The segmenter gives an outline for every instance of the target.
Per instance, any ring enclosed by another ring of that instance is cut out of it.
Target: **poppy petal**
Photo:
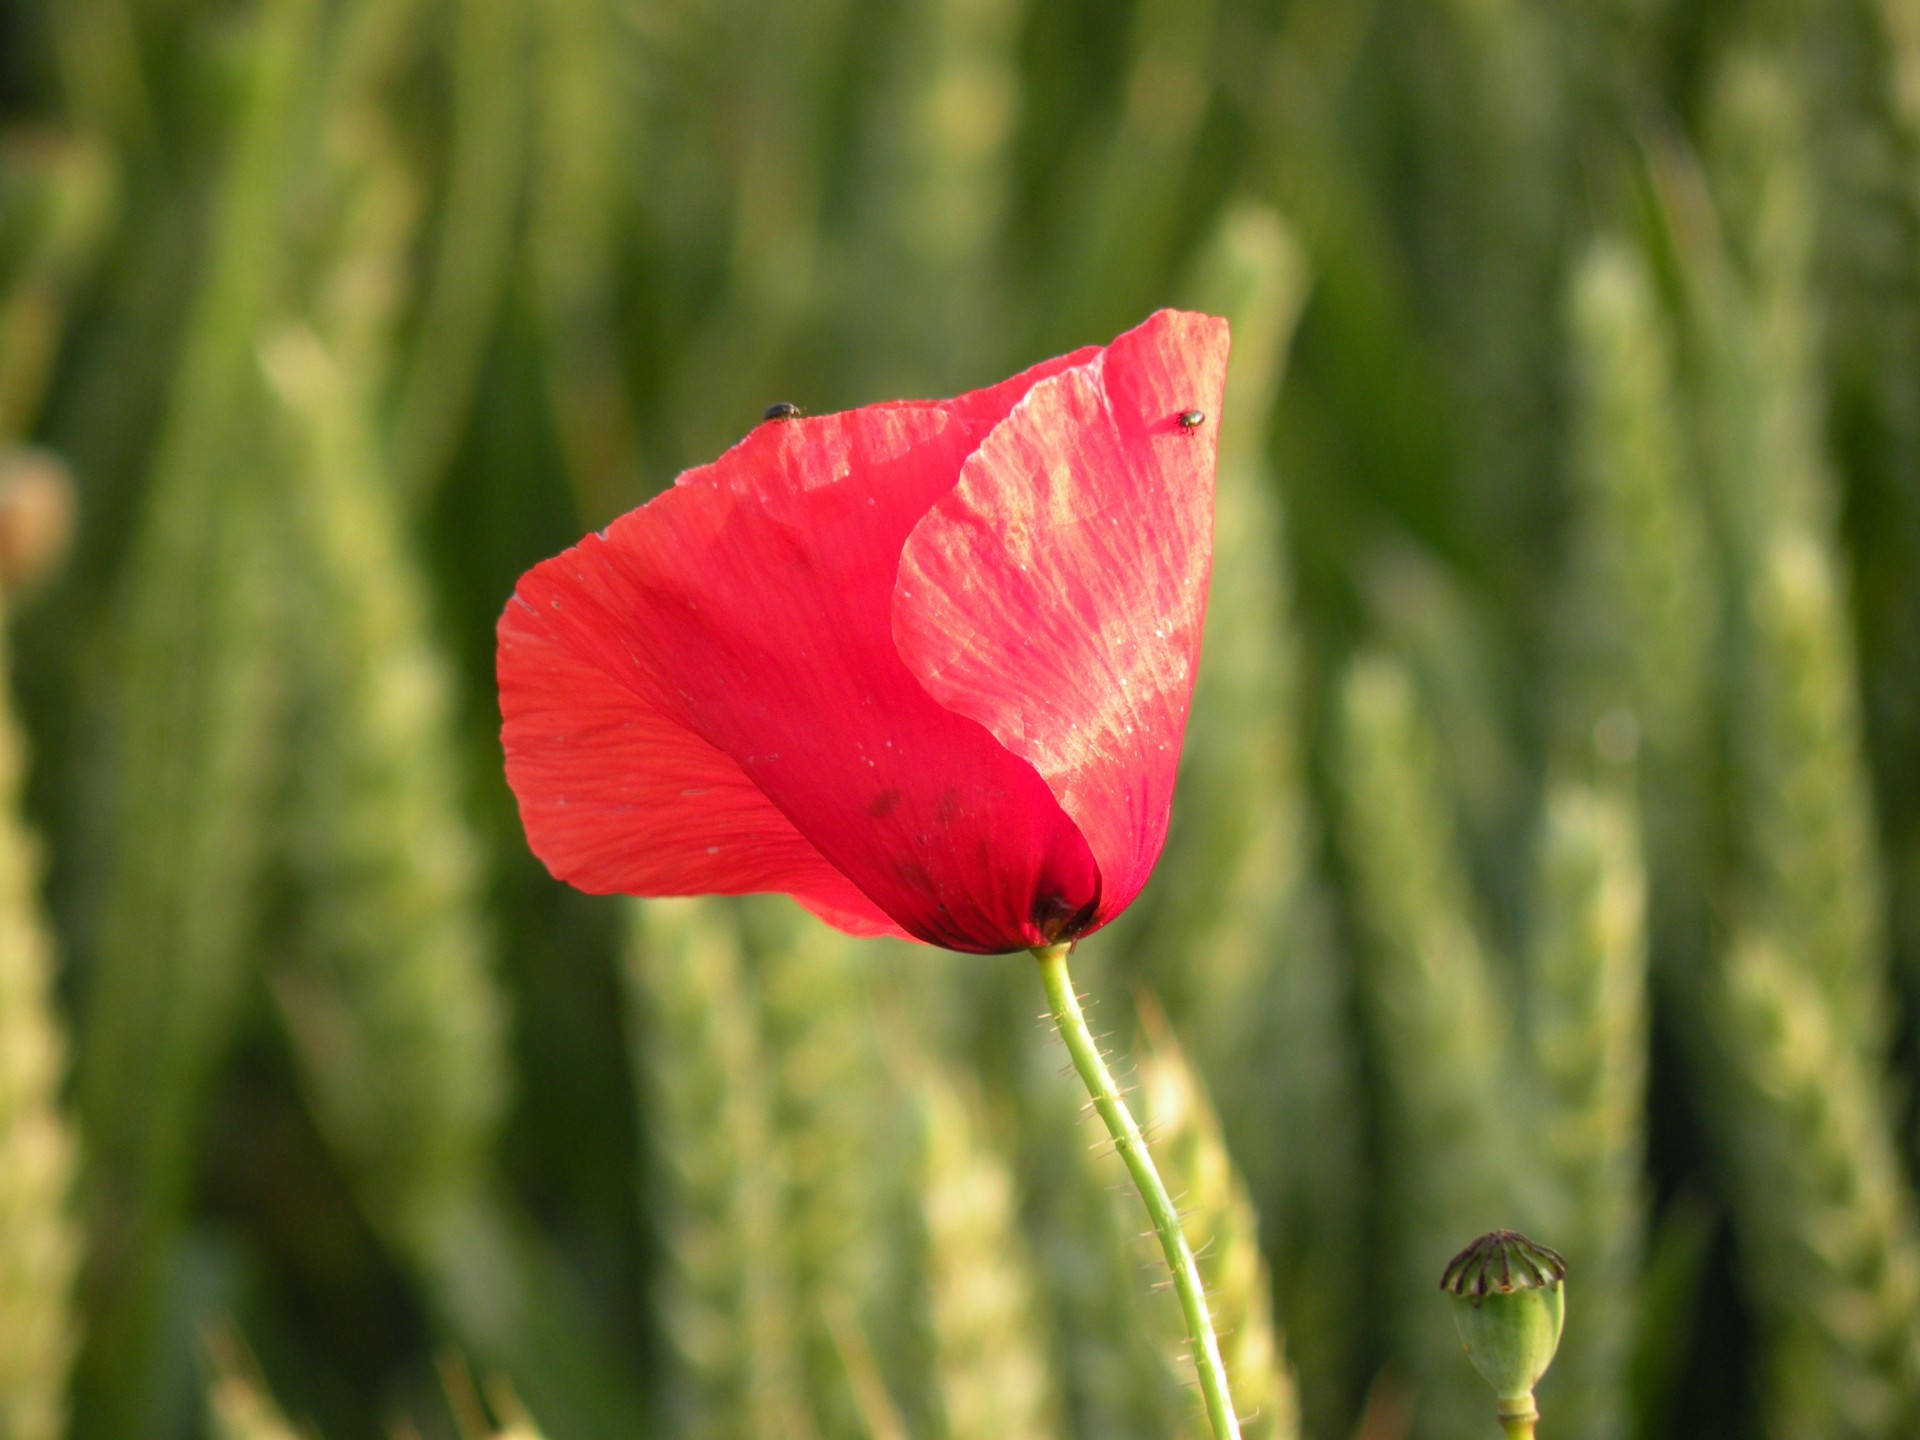
[[[983,725],[1009,749],[1034,765],[1084,835],[1101,869],[1102,899],[1095,925],[1120,912],[1144,883],[1163,844],[1200,641],[1211,556],[1211,518],[1217,427],[1229,343],[1225,321],[1163,310],[1089,361],[1039,381],[967,461],[957,485],[934,504],[904,546],[894,602],[894,632],[901,656],[934,698]],[[1191,430],[1180,422],[1194,408],[1213,418]]]
[[[661,713],[605,668],[581,657],[592,650],[541,622],[538,605],[562,599],[569,589],[550,571],[530,573],[500,621],[498,666],[507,772],[532,849],[556,877],[590,893],[672,895],[785,892],[843,929],[864,934],[901,932],[818,852],[724,754]]]
[[[1069,354],[1041,362],[1005,381],[938,403],[947,413],[979,427],[981,436],[1004,419],[1037,383],[1052,376],[1088,363],[1101,353],[1100,346],[1087,346]]]
[[[892,589],[902,546],[917,520],[951,487],[993,413],[1019,396],[984,402],[985,421],[935,405],[888,406],[760,426],[722,459],[523,578],[518,596],[526,631],[502,661],[509,752],[571,742],[518,724],[505,672],[564,652],[667,727],[678,727],[725,757],[814,850],[901,931],[949,948],[992,952],[1041,942],[1097,907],[1100,879],[1087,843],[1033,766],[1009,752],[978,723],[936,702],[908,670],[892,640]],[[612,789],[597,795],[597,846],[646,845],[653,823]],[[723,890],[758,888],[767,863],[745,856]],[[780,884],[831,917],[844,907],[816,887]],[[627,768],[663,765],[645,736],[621,760]]]

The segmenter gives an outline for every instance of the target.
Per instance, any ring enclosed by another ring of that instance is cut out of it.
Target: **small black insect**
[[[769,406],[764,412],[763,421],[786,421],[800,418],[804,413],[799,406],[790,402],[781,401]]]
[[[1206,420],[1205,412],[1198,409],[1190,409],[1178,415],[1178,423],[1183,431],[1190,432],[1197,430]]]

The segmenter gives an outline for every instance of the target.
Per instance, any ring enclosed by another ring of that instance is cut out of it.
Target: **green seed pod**
[[[1563,1329],[1565,1262],[1559,1254],[1512,1231],[1495,1231],[1476,1240],[1447,1264],[1440,1287],[1453,1298],[1456,1327],[1470,1360],[1496,1393],[1498,1414],[1511,1433],[1530,1433],[1535,1412],[1531,1391],[1552,1361]]]

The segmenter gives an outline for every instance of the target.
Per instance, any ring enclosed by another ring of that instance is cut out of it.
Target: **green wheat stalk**
[[[717,273],[718,291],[676,328],[677,350],[656,400],[688,455],[704,455],[731,443],[758,416],[760,400],[742,413],[740,394],[765,394],[787,370],[781,364],[830,295],[831,233],[824,224],[829,173],[838,158],[830,147],[832,99],[844,81],[849,47],[865,52],[848,0],[780,0],[748,10],[686,4],[663,8],[654,63],[724,83],[740,97],[738,112],[723,115],[704,105],[686,111],[658,103],[647,110],[661,128],[695,138],[706,159],[680,147],[662,147],[647,198],[659,208],[648,213],[672,247],[669,263]]]
[[[65,1432],[67,1379],[78,1336],[73,1292],[81,1241],[70,1204],[77,1159],[75,1136],[58,1103],[68,1046],[53,996],[55,953],[39,904],[41,861],[38,845],[18,817],[26,760],[24,739],[8,704],[0,704],[0,1337],[0,1435],[9,1440],[55,1440]],[[9,671],[0,648],[0,677]]]
[[[454,0],[453,105],[445,166],[446,188],[423,313],[400,380],[393,439],[394,466],[410,496],[421,499],[438,485],[459,442],[509,272],[526,166],[527,92],[525,45],[528,23],[522,0]]]
[[[635,203],[627,178],[632,137],[640,121],[634,93],[638,83],[625,72],[620,9],[608,0],[555,0],[532,8],[534,116],[533,162],[530,166],[527,263],[548,341],[545,372],[579,513],[596,521],[630,502],[639,477],[640,443],[628,404],[620,365],[618,312],[620,224],[631,219]]]
[[[873,293],[872,337],[880,353],[905,351],[902,362],[908,384],[938,389],[973,382],[1002,361],[1011,288],[1004,262],[1008,225],[1014,213],[1013,166],[1022,95],[1019,48],[1023,15],[1019,0],[926,0],[905,10],[872,113],[880,150],[855,230],[835,274],[847,297],[865,296],[875,273],[886,279]]]
[[[1097,137],[1098,148],[1081,167],[1074,225],[1059,250],[1061,266],[1053,276],[1046,307],[1034,318],[1047,324],[1045,337],[1063,345],[1083,343],[1086,335],[1108,333],[1114,318],[1144,311],[1152,302],[1140,288],[1175,265],[1183,238],[1179,228],[1187,210],[1181,195],[1204,130],[1211,90],[1206,59],[1223,6],[1166,0],[1145,0],[1126,13],[1126,62],[1120,78],[1118,110]]]
[[[0,139],[0,444],[25,438],[45,396],[60,342],[90,264],[95,260],[116,207],[111,158],[96,140],[65,136],[55,148],[44,137]]]

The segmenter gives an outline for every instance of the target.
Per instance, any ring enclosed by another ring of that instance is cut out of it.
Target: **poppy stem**
[[[1525,1409],[1501,1407],[1497,1413],[1505,1440],[1535,1440],[1538,1414],[1530,1394],[1524,1402]]]
[[[1066,966],[1071,944],[1063,943],[1034,949],[1055,1022],[1097,1110],[1106,1125],[1148,1211],[1161,1244],[1188,1327],[1201,1391],[1215,1440],[1240,1440],[1240,1431],[1198,1266],[1181,1226],[1178,1214],[1150,1155],[1142,1133],[1104,1061],[1081,1008]]]

